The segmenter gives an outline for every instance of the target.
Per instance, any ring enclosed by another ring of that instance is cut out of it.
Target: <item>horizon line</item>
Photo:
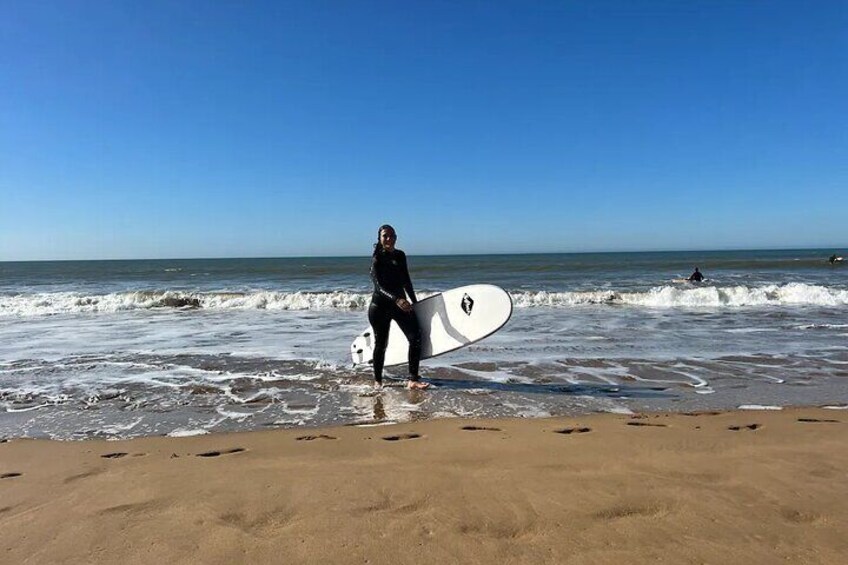
[[[485,256],[519,256],[542,255],[566,255],[652,253],[700,253],[746,251],[806,251],[848,248],[847,246],[811,247],[733,247],[709,249],[664,249],[630,250],[580,251],[515,252],[469,253],[442,253],[438,254],[428,253],[415,254],[414,257],[462,257]],[[322,255],[260,256],[194,257],[124,258],[74,259],[42,259],[0,260],[0,264],[5,263],[74,262],[165,261],[236,260],[240,259],[253,260],[292,259],[335,259],[368,257],[369,254],[355,255]]]

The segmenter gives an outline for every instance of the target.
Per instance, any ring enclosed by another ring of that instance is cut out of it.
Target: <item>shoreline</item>
[[[723,562],[773,562],[838,563],[848,552],[848,415],[839,410],[795,407],[774,411],[737,411],[682,413],[605,414],[537,419],[442,419],[365,427],[349,426],[222,433],[201,436],[69,441],[12,438],[0,445],[0,562],[189,562],[407,563],[442,562],[491,563]]]
[[[104,410],[50,414],[51,421],[64,423],[65,427],[53,432],[31,430],[34,426],[24,421],[29,409],[5,414],[14,417],[0,426],[0,442],[26,440],[70,442],[87,441],[120,441],[159,438],[205,437],[239,433],[258,433],[266,431],[318,430],[333,427],[361,427],[395,425],[435,420],[516,420],[580,418],[597,414],[626,417],[648,414],[680,414],[712,412],[752,412],[818,409],[848,414],[848,403],[840,400],[826,402],[823,397],[827,394],[833,397],[843,394],[842,386],[815,391],[812,399],[808,393],[806,402],[780,404],[775,396],[765,396],[761,387],[733,403],[723,401],[728,392],[741,396],[740,391],[720,390],[720,394],[681,396],[670,402],[650,399],[649,394],[665,393],[671,386],[661,388],[638,384],[598,385],[593,399],[603,399],[604,395],[612,399],[625,398],[631,399],[628,404],[605,408],[598,405],[573,405],[558,413],[542,409],[543,397],[537,405],[508,405],[508,409],[498,408],[490,414],[458,415],[439,408],[445,403],[423,410],[419,408],[426,398],[448,399],[451,389],[443,389],[441,384],[424,392],[407,390],[402,384],[405,380],[390,377],[382,390],[376,390],[367,385],[367,391],[353,394],[359,414],[339,415],[335,421],[302,421],[298,423],[282,421],[236,419],[210,430],[198,422],[176,420],[166,423],[151,419],[140,434],[134,429],[148,413],[140,412],[132,423],[117,421],[103,425]],[[98,416],[99,422],[77,422],[73,419],[81,414]],[[267,402],[248,403],[236,407],[266,406]],[[432,382],[448,382],[440,377],[425,379]],[[527,386],[548,386],[543,383],[532,385],[516,384],[517,389]],[[15,429],[25,431],[26,435],[13,435]],[[504,387],[499,383],[484,383],[493,387]],[[507,403],[502,400],[493,406],[502,407]],[[484,397],[476,400],[481,404],[489,399]],[[572,393],[571,398],[577,398],[577,393]],[[117,414],[128,414],[116,409]],[[569,385],[551,385],[564,388]],[[761,402],[753,401],[759,395]]]

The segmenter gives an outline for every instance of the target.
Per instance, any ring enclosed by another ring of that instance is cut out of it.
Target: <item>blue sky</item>
[[[156,2],[0,1],[0,260],[336,255],[367,255],[377,226],[390,221],[399,231],[399,247],[411,253],[458,253],[649,250],[848,246],[848,6],[845,2],[715,1],[398,2],[390,1]]]

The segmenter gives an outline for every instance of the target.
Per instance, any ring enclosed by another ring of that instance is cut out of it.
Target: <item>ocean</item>
[[[513,316],[503,329],[480,343],[422,363],[422,375],[435,385],[425,392],[403,389],[404,366],[386,369],[393,381],[381,391],[374,391],[370,369],[351,366],[349,343],[367,326],[366,309],[370,298],[369,257],[31,262],[0,262],[0,438],[45,437],[58,439],[117,438],[156,435],[180,436],[279,427],[338,425],[368,425],[452,417],[542,417],[596,412],[693,411],[740,408],[773,409],[793,405],[821,405],[839,409],[848,408],[848,265],[827,263],[832,250],[796,250],[444,256],[409,256],[411,275],[419,298],[465,284],[488,283],[504,287],[514,299]],[[700,284],[674,282],[689,275],[697,265],[707,278]]]

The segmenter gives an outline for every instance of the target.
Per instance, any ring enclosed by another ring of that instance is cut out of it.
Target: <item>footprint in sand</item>
[[[112,452],[114,453],[109,453],[101,455],[101,458],[116,459],[124,457],[128,455],[128,453],[124,452]]]
[[[221,455],[237,453],[246,451],[244,448],[233,448],[226,450],[212,451],[196,454],[196,456],[208,458],[213,457],[217,457]]]
[[[22,476],[22,473],[15,472],[12,472],[8,473],[0,474],[0,479],[2,479],[13,478]]]
[[[296,438],[297,441],[311,441],[319,439],[334,440],[338,438],[323,434],[319,435],[311,435],[301,436]]]
[[[752,424],[740,426],[729,426],[728,429],[732,431],[755,430],[759,429],[761,426],[755,423],[756,424]]]
[[[575,427],[573,428],[566,428],[558,430],[554,430],[555,433],[564,434],[569,435],[567,434],[582,433],[586,433],[591,431],[591,428],[587,427]]]
[[[64,479],[64,484],[69,484],[79,480],[98,475],[104,471],[97,469],[99,470],[92,470],[78,474],[70,476]]]
[[[464,426],[460,429],[467,431],[503,431],[499,428],[491,427],[469,426]]]
[[[626,503],[609,508],[595,514],[595,517],[606,520],[611,520],[649,518],[666,515],[671,509],[665,504],[661,502],[635,503],[630,504]]]
[[[785,508],[780,512],[784,519],[793,524],[823,524],[826,520],[824,516],[820,514],[791,508]]]
[[[651,427],[669,427],[665,424],[652,423],[644,422],[634,421],[630,421],[625,424],[630,426]]]
[[[826,419],[804,418],[798,418],[797,421],[805,423],[840,423],[840,420],[830,419]]]
[[[422,435],[415,433],[404,433],[406,434],[401,434],[390,436],[386,436],[381,439],[389,441],[395,441],[413,439],[420,438]]]

